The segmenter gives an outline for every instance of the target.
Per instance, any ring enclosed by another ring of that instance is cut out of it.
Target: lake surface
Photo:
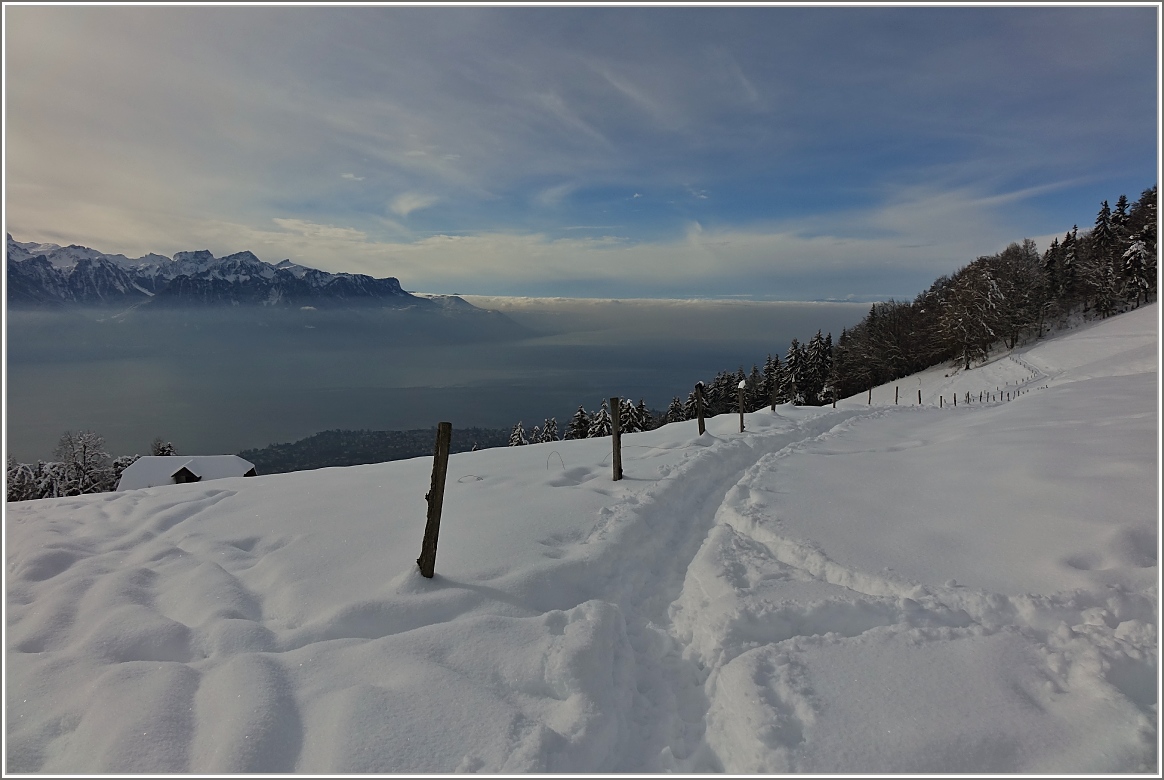
[[[663,410],[673,396],[686,397],[697,380],[710,380],[719,370],[762,364],[768,352],[783,356],[792,337],[806,341],[819,329],[837,335],[863,318],[870,304],[835,303],[484,298],[465,296],[473,304],[503,312],[504,318],[464,318],[378,310],[329,311],[250,308],[130,313],[113,317],[109,311],[7,312],[7,444],[9,454],[23,462],[48,458],[64,430],[92,429],[105,437],[110,454],[144,454],[156,435],[173,442],[181,454],[227,453],[303,438],[319,431],[338,428],[375,430],[427,428],[444,419],[461,426],[508,428],[521,420],[528,430],[553,415],[562,426],[581,404],[593,412],[606,396],[627,396]]]

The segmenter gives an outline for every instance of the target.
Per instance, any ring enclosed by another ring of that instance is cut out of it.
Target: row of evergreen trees
[[[998,254],[981,257],[952,274],[942,276],[910,303],[891,300],[873,305],[863,321],[843,332],[834,346],[831,334],[816,333],[805,345],[793,338],[783,359],[769,354],[762,369],[723,371],[704,387],[705,416],[739,411],[738,388],[744,382],[744,412],[753,412],[772,404],[823,405],[947,361],[967,371],[977,361],[985,360],[998,344],[1012,349],[1025,338],[1036,337],[1074,313],[1103,317],[1153,300],[1157,294],[1157,187],[1151,187],[1133,204],[1122,194],[1113,208],[1104,200],[1091,230],[1080,233],[1077,225],[1040,255],[1032,239],[1012,244]],[[689,420],[697,415],[694,389],[685,400],[675,396],[664,413],[648,411],[641,399],[637,407],[624,399],[620,419],[622,431],[648,430],[664,424]],[[610,415],[605,399],[597,412],[590,413],[580,406],[562,438],[584,438],[610,435]],[[514,426],[510,446],[557,440],[557,422],[550,418],[527,439],[521,422]]]
[[[9,455],[6,466],[6,486],[7,502],[115,491],[123,472],[141,456],[135,455],[112,457],[106,451],[103,437],[92,431],[83,430],[76,433],[69,431],[62,435],[53,454],[59,460],[32,464],[18,463]],[[157,437],[151,445],[151,455],[177,455],[173,444]]]
[[[735,371],[721,371],[711,382],[703,383],[704,414],[709,417],[739,410],[739,386],[743,381],[745,412],[753,412],[770,405],[790,402],[802,405],[820,405],[833,401],[834,393],[831,383],[833,345],[831,335],[819,331],[806,345],[793,338],[783,362],[778,356],[769,354],[762,369],[754,364],[749,374],[742,366]],[[684,402],[677,395],[663,412],[648,409],[641,398],[636,406],[628,399],[620,399],[620,433],[629,433],[651,430],[669,423],[695,419],[697,412],[696,394],[693,389]],[[560,439],[580,439],[612,435],[612,423],[608,400],[603,399],[598,410],[590,413],[580,405],[562,434]],[[522,421],[515,425],[510,436],[510,446],[559,440],[556,418],[550,418],[527,435]]]
[[[511,432],[509,445],[514,446],[562,440],[592,438],[612,435],[613,423],[608,401],[604,399],[596,412],[590,414],[581,405],[561,434],[556,418],[546,419],[542,425],[534,427],[530,435],[526,435],[523,422],[518,422]],[[648,409],[641,398],[636,406],[628,399],[621,399],[619,412],[620,432],[629,433],[654,429],[663,423],[658,414]]]

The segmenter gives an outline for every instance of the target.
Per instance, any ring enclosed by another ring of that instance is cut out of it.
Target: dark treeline
[[[804,345],[794,338],[783,358],[769,354],[763,366],[721,372],[703,387],[707,416],[739,411],[738,388],[744,382],[744,411],[753,412],[772,404],[823,405],[945,362],[966,370],[988,358],[992,349],[1011,348],[1066,322],[1073,315],[1105,317],[1151,301],[1157,294],[1157,188],[1153,185],[1133,204],[1122,194],[1113,208],[1104,200],[1091,230],[1080,232],[1078,224],[1041,254],[1031,239],[1012,244],[997,254],[980,257],[952,274],[942,276],[911,302],[891,300],[873,305],[861,323],[843,331],[837,341],[819,331]],[[619,420],[625,433],[695,418],[694,390],[684,400],[675,396],[665,412],[647,411],[641,400],[637,408],[624,398]],[[606,401],[592,414],[580,406],[561,438],[584,438],[610,435],[610,413]],[[513,427],[510,446],[558,439],[557,422],[551,418],[527,437],[522,422]]]
[[[1156,235],[1157,188],[1153,186],[1132,205],[1122,194],[1113,208],[1104,200],[1091,230],[1082,232],[1075,226],[1040,255],[1033,241],[1015,242],[998,254],[981,257],[950,275],[942,276],[911,302],[889,301],[875,305],[860,324],[842,333],[833,356],[834,382],[841,398],[946,361],[965,369],[987,358],[996,345],[1010,349],[1033,336],[1038,337],[1073,314],[1104,317],[1153,300],[1157,292]]]
[[[324,431],[293,443],[273,444],[263,448],[246,450],[237,454],[255,465],[260,474],[270,474],[337,466],[362,465],[432,455],[436,432],[435,428],[398,431],[336,430]],[[501,429],[467,428],[454,427],[450,452],[456,453],[507,445],[509,432]]]

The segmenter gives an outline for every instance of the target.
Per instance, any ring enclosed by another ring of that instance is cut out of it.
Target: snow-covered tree
[[[588,437],[591,423],[591,415],[580,405],[577,411],[573,416],[567,427],[563,439],[583,439]]]
[[[795,404],[799,405],[805,403],[804,390],[807,384],[805,374],[806,369],[804,352],[798,339],[793,337],[785,357],[784,365],[786,380],[785,396]]]
[[[44,498],[57,497],[77,494],[68,492],[71,485],[69,471],[64,463],[55,461],[51,462],[38,461],[34,471],[34,485],[31,498]]]
[[[611,418],[607,400],[603,399],[600,409],[595,413],[591,419],[589,430],[587,435],[591,438],[611,436],[613,432]]]
[[[632,433],[642,431],[637,418],[634,405],[629,398],[621,398],[619,404],[619,417],[620,433]]]
[[[523,426],[523,422],[519,421],[513,428],[509,441],[509,446],[519,446],[529,444]]]
[[[1149,250],[1149,242],[1155,243],[1151,235],[1151,228],[1146,225],[1145,230],[1132,234],[1130,242],[1123,254],[1123,272],[1125,288],[1137,307],[1142,300],[1146,302],[1154,285],[1156,274],[1155,252]]]
[[[137,454],[128,456],[119,456],[113,459],[109,472],[109,480],[107,490],[112,491],[116,490],[121,477],[125,470],[137,460],[141,457]]]
[[[779,402],[779,395],[781,368],[778,356],[776,357],[769,353],[766,359],[763,370],[764,380],[763,393],[765,405],[773,403],[773,394],[776,394],[776,401]]]
[[[150,454],[153,456],[173,456],[177,454],[176,450],[172,442],[165,441],[160,437],[156,437],[151,444]]]
[[[1078,237],[1078,228],[1076,224],[1071,232],[1066,234],[1061,245],[1059,284],[1059,297],[1069,304],[1074,301],[1078,290],[1078,284],[1079,270],[1077,261]]]
[[[83,430],[76,433],[69,431],[65,432],[60,439],[54,453],[64,465],[64,482],[61,488],[63,495],[76,495],[101,491],[107,481],[110,456],[104,449],[104,439],[93,431]]]
[[[40,497],[35,494],[36,480],[33,468],[29,464],[19,463],[9,456],[6,465],[6,498],[8,502],[28,500]]]
[[[545,443],[559,440],[558,425],[556,418],[548,418],[544,423],[541,429],[541,434],[537,441]]]
[[[990,271],[985,265],[972,263],[955,274],[950,295],[941,313],[941,325],[952,352],[968,371],[973,360],[985,358],[992,343],[1000,338],[1001,329],[1004,323],[1000,322],[999,307],[1002,296],[998,285]]]
[[[1128,213],[1129,203],[1126,195],[1121,194],[1111,214],[1111,221],[1113,226],[1118,232],[1127,226],[1129,219]]]
[[[640,400],[634,408],[634,412],[636,419],[636,423],[640,431],[646,431],[651,430],[657,427],[656,420],[649,409],[646,407],[644,399],[640,398]]]
[[[693,390],[688,396],[684,405],[684,413],[685,419],[689,420],[696,419],[698,415],[696,390]],[[697,384],[703,389],[704,395],[704,416],[709,416],[706,403],[706,388],[702,387],[702,383]]]
[[[665,423],[681,422],[687,418],[682,401],[676,395],[672,400],[665,413],[664,420]]]
[[[758,366],[754,364],[752,369],[747,379],[747,388],[746,393],[749,412],[753,412],[763,408],[766,404],[767,400],[764,388],[765,383],[763,375]]]

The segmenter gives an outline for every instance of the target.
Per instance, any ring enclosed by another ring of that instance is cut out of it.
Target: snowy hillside
[[[779,408],[748,415],[743,435],[733,414],[714,418],[701,438],[693,421],[624,437],[624,481],[611,481],[610,439],[552,443],[452,455],[434,580],[417,573],[431,458],[7,505],[7,772],[663,772],[1157,772],[1158,566],[1158,305],[1075,330],[968,372],[939,368],[827,408]],[[1005,400],[978,403],[987,390]]]

